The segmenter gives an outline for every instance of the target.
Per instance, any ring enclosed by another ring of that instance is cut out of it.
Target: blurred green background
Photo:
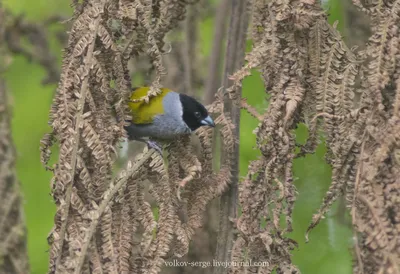
[[[38,65],[30,62],[21,56],[13,56],[13,61],[5,75],[10,92],[13,109],[13,120],[12,124],[13,136],[17,151],[17,173],[22,185],[25,202],[24,206],[28,230],[28,247],[32,274],[38,274],[47,272],[48,249],[46,238],[52,226],[55,208],[50,195],[50,186],[51,173],[45,171],[40,162],[39,142],[44,133],[48,132],[50,128],[47,124],[49,110],[55,85],[41,86],[41,81],[45,76],[45,71]],[[295,206],[293,227],[294,231],[290,236],[299,243],[299,248],[293,252],[294,263],[298,266],[303,274],[326,274],[351,273],[351,234],[350,225],[344,222],[344,213],[341,207],[335,206],[324,220],[310,233],[310,242],[306,244],[304,240],[305,231],[311,220],[312,215],[319,208],[324,194],[329,187],[331,170],[324,160],[325,147],[321,143],[316,154],[295,160],[294,167],[295,184],[299,193]],[[67,16],[72,12],[67,0],[58,1],[44,0],[4,0],[4,6],[15,14],[24,14],[30,20],[39,21],[47,18],[52,15],[63,15]],[[242,113],[241,130],[240,170],[242,177],[246,174],[248,162],[256,158],[258,154],[253,148],[255,144],[255,135],[251,132],[257,125],[257,121],[247,114]],[[262,103],[265,96],[259,74],[255,73],[251,76],[244,80],[243,91],[249,102],[261,112],[268,106],[267,102]],[[201,24],[200,31],[201,53],[207,56],[210,52],[213,32],[213,18],[209,18]],[[339,0],[333,0],[326,4],[330,12],[330,21],[341,19],[341,9]],[[301,143],[306,139],[307,131],[304,126],[300,126],[297,131],[297,140]],[[55,55],[61,58],[61,46],[52,40],[52,50]]]

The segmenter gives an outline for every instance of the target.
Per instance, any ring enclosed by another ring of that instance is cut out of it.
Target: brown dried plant
[[[50,246],[50,273],[159,273],[165,259],[186,255],[195,232],[202,224],[202,217],[207,205],[212,199],[221,195],[231,182],[233,186],[221,197],[221,222],[228,231],[221,231],[216,255],[218,259],[230,258],[235,262],[264,262],[263,266],[233,265],[229,271],[233,273],[251,272],[264,273],[300,273],[291,261],[291,251],[297,244],[285,234],[292,231],[292,213],[296,196],[292,167],[294,159],[315,151],[322,131],[328,150],[326,160],[332,167],[332,182],[320,209],[314,216],[308,232],[316,225],[340,195],[345,197],[353,219],[356,260],[354,273],[399,273],[400,247],[399,231],[400,213],[400,166],[399,109],[400,105],[399,0],[373,1],[352,1],[371,18],[372,35],[365,51],[348,49],[336,27],[327,24],[327,15],[316,0],[252,0],[251,9],[253,50],[245,56],[247,63],[229,78],[234,84],[227,90],[228,98],[222,88],[213,103],[208,107],[219,127],[223,150],[222,164],[217,172],[213,170],[213,131],[202,127],[196,132],[201,144],[201,157],[195,156],[189,138],[181,138],[169,144],[166,162],[153,150],[146,149],[115,176],[112,172],[119,140],[127,134],[123,131],[124,121],[130,117],[125,105],[132,87],[127,62],[142,56],[150,58],[155,74],[149,93],[139,100],[146,101],[159,92],[161,78],[166,72],[163,65],[164,36],[184,18],[188,2],[181,0],[86,0],[73,2],[74,14],[64,57],[60,81],[52,107],[50,121],[53,131],[44,137],[42,143],[42,160],[47,167],[52,144],[58,141],[60,152],[57,163],[48,169],[53,170],[52,195],[57,206],[54,227],[48,238]],[[248,173],[239,187],[240,218],[234,219],[236,209],[238,118],[239,106],[261,121],[257,129],[257,148],[263,153],[260,158],[250,163]],[[231,85],[226,77],[240,67],[245,45],[240,44],[247,28],[247,1],[235,0],[231,2],[232,14],[228,36],[224,86]],[[260,70],[270,101],[268,109],[261,115],[242,99],[240,90],[242,80],[251,73],[251,68]],[[305,123],[310,131],[308,141],[303,147],[296,144],[294,131],[299,123]],[[186,76],[184,86],[192,86],[190,67],[186,59],[184,63]],[[156,213],[149,204],[148,194],[156,200]],[[238,235],[234,237],[231,224],[237,225]],[[360,100],[354,100],[355,94],[359,94]]]
[[[3,79],[0,79],[0,197],[1,201],[0,210],[0,273],[28,273],[29,266],[27,252],[27,243],[25,221],[23,210],[23,200],[20,189],[19,183],[16,176],[15,167],[15,150],[11,140],[10,119],[10,114],[6,93],[6,88]]]
[[[27,239],[24,214],[23,211],[23,200],[20,189],[19,183],[16,176],[15,167],[15,150],[11,140],[10,119],[10,114],[6,93],[6,88],[3,79],[0,79],[0,197],[1,201],[0,210],[0,273],[28,273],[29,267],[27,252]]]
[[[29,269],[27,250],[27,243],[25,222],[22,204],[23,200],[20,191],[20,186],[16,176],[15,165],[16,154],[11,136],[11,113],[7,94],[6,85],[2,75],[0,75],[0,202],[0,273],[18,274],[28,273]],[[5,41],[5,13],[0,4],[0,74],[3,74],[10,60]]]
[[[229,182],[231,151],[227,149],[226,164],[217,172],[212,172],[212,129],[201,129],[197,133],[202,145],[202,156],[200,160],[194,155],[188,138],[179,139],[169,145],[168,166],[154,150],[146,150],[128,163],[126,168],[113,177],[112,169],[120,139],[126,135],[123,128],[125,119],[129,119],[126,103],[131,90],[128,61],[144,54],[152,61],[156,74],[148,95],[140,99],[146,101],[151,96],[156,96],[159,90],[161,76],[165,73],[162,61],[164,37],[184,16],[187,3],[183,1],[159,1],[155,4],[150,1],[102,0],[82,1],[74,1],[74,11],[68,44],[65,50],[60,80],[51,111],[50,124],[53,130],[42,139],[42,161],[54,174],[51,185],[52,195],[57,206],[54,226],[48,238],[50,249],[50,260],[49,273],[158,273],[166,257],[171,255],[182,256],[188,252],[189,243],[196,229],[202,225],[202,215],[208,202],[223,191]],[[222,98],[210,106],[210,112],[217,114],[216,123],[221,126],[220,133],[227,148],[233,147],[234,139],[232,134],[233,126],[229,118],[224,116]],[[48,167],[52,145],[58,141],[60,151],[57,163]],[[144,195],[149,184],[149,195],[155,198],[158,211],[157,218]]]
[[[239,235],[234,245],[233,256],[234,260],[268,261],[268,267],[255,267],[249,272],[270,273],[276,268],[277,273],[300,273],[291,263],[290,251],[296,244],[284,235],[292,230],[292,211],[296,195],[292,169],[293,159],[314,152],[319,139],[319,131],[324,133],[328,150],[326,160],[332,167],[332,182],[319,211],[314,216],[307,233],[316,226],[335,200],[341,195],[345,196],[353,219],[356,260],[354,273],[399,273],[400,251],[400,202],[399,198],[400,186],[399,138],[400,48],[400,1],[352,1],[370,17],[372,33],[365,51],[350,50],[343,41],[338,31],[327,23],[327,17],[317,1],[287,0],[255,0],[253,4],[252,23],[253,50],[246,56],[247,64],[231,77],[235,82],[230,95],[234,99],[243,78],[250,74],[250,69],[257,68],[262,74],[266,90],[270,96],[270,105],[262,116],[257,131],[257,145],[263,156],[250,164],[248,173],[240,188],[239,197],[243,213],[237,221]],[[309,139],[297,154],[294,130],[301,121],[309,127]],[[242,107],[255,117],[260,116],[247,104],[242,102]],[[242,273],[243,267],[234,267],[231,272]],[[355,92],[360,94],[360,101],[353,102]],[[361,88],[356,88],[356,80],[361,82]],[[265,220],[266,226],[260,226],[260,220]],[[285,226],[280,220],[285,215]]]

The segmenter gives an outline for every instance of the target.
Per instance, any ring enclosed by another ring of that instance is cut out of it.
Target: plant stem
[[[215,259],[220,262],[229,262],[231,258],[231,251],[233,246],[234,236],[234,228],[232,220],[236,219],[237,215],[238,184],[239,178],[239,141],[234,146],[234,155],[230,165],[231,175],[231,180],[229,188],[221,197],[220,202],[220,219]],[[247,0],[231,0],[231,15],[228,36],[223,83],[224,89],[231,84],[228,78],[232,74],[243,65],[246,39],[246,33],[248,25]],[[235,126],[234,132],[236,140],[239,140],[240,111],[239,102],[234,102],[225,95],[224,104],[225,115],[230,115]],[[228,273],[229,268],[215,267],[213,273],[218,274]],[[221,159],[222,165],[228,160],[226,154],[222,150]],[[241,99],[241,88],[236,89],[238,99]]]
[[[204,100],[205,104],[210,104],[214,101],[214,97],[219,87],[221,82],[220,73],[220,66],[222,51],[222,45],[225,35],[227,12],[229,9],[229,5],[230,0],[222,0],[216,11],[215,28],[214,32],[212,49],[210,58],[208,71],[209,71],[207,78],[205,90],[205,96]]]
[[[156,152],[154,149],[150,149],[128,170],[126,170],[125,176],[121,177],[117,177],[113,183],[110,187],[105,193],[103,199],[100,204],[95,215],[93,218],[87,231],[81,248],[81,252],[79,255],[77,266],[74,272],[76,274],[80,274],[86,256],[88,251],[89,245],[100,219],[101,219],[102,215],[108,206],[110,206],[110,202],[115,195],[119,189],[125,185],[129,178],[134,177],[139,170],[142,165]]]
[[[71,182],[68,185],[65,194],[65,202],[64,209],[61,220],[63,220],[60,230],[59,247],[59,253],[56,260],[55,269],[56,274],[59,270],[60,264],[63,253],[63,248],[68,221],[71,200],[72,190],[76,169],[79,145],[80,145],[80,134],[81,125],[83,118],[83,114],[86,97],[89,87],[89,80],[90,74],[88,73],[84,79],[81,86],[80,91],[80,96],[78,104],[78,108],[76,116],[75,127],[73,141],[74,139],[74,145],[72,149],[70,166],[71,166],[70,178],[72,178]],[[101,20],[101,14],[99,14],[95,21],[94,26],[92,41],[88,46],[87,53],[85,58],[86,62],[85,69],[86,71],[90,71],[90,67],[92,64],[93,53],[98,30]],[[104,1],[102,4],[104,5]]]

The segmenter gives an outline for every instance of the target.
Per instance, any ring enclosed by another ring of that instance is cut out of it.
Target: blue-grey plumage
[[[172,140],[177,137],[183,135],[188,135],[197,129],[202,126],[210,126],[214,128],[215,124],[205,107],[193,98],[187,95],[178,93],[165,88],[161,88],[162,93],[157,97],[152,97],[148,103],[131,101],[129,104],[133,118],[125,128],[128,134],[128,139],[140,141],[147,143],[149,147],[156,149],[162,155],[162,151],[156,142],[150,139],[157,139]],[[130,99],[136,99],[147,94],[149,87],[143,87],[134,90]],[[143,138],[150,138],[148,141]]]
[[[163,105],[164,113],[156,116],[151,124],[135,124],[131,123],[126,129],[128,133],[129,139],[136,139],[146,137],[152,137],[160,139],[172,139],[178,135],[189,134],[191,133],[191,130],[183,120],[182,118],[183,112],[183,108],[180,99],[180,94],[173,91],[171,91],[164,96],[163,101]]]

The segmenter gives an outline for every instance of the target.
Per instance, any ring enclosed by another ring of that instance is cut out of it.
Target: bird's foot
[[[162,157],[163,153],[162,155],[162,150],[161,146],[159,146],[157,142],[152,140],[146,140],[145,142],[147,145],[149,149],[154,149],[159,152],[159,153]]]
[[[150,140],[139,138],[136,138],[132,139],[146,144],[149,149],[154,149],[162,156],[163,156],[162,152],[162,148],[156,141]]]

